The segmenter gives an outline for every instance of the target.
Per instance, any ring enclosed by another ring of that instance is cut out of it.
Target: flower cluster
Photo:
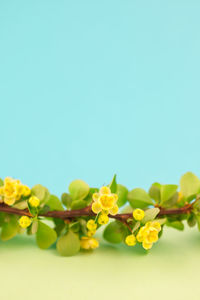
[[[148,221],[144,226],[140,227],[140,228],[136,236],[133,233],[127,236],[126,235],[125,242],[128,246],[132,246],[136,245],[137,241],[142,243],[143,248],[147,250],[151,249],[152,245],[158,240],[158,233],[160,232],[161,228],[161,226],[159,222],[157,221]],[[145,213],[142,209],[135,209],[133,212],[133,217],[136,221],[140,221],[144,219]]]
[[[90,219],[87,223],[87,227],[88,231],[87,235],[90,237],[94,235],[96,233],[97,225],[93,219]]]
[[[22,196],[26,197],[30,195],[31,191],[29,187],[21,183],[20,180],[16,180],[9,177],[8,177],[4,179],[4,185],[0,187],[0,202],[3,203],[3,202],[8,205],[10,206],[14,204],[16,201],[20,200]]]
[[[136,237],[138,242],[142,242],[142,245],[144,249],[148,250],[152,248],[153,243],[157,242],[158,238],[158,233],[160,232],[161,228],[161,226],[159,222],[155,221],[150,221],[145,224],[145,226],[142,226],[139,231]]]
[[[87,236],[83,236],[80,240],[80,244],[81,248],[87,250],[95,249],[99,246],[99,242],[92,236],[96,233],[97,225],[93,219],[90,219],[87,223],[87,230],[88,228]]]
[[[94,202],[93,202],[92,206],[92,210],[95,214],[99,214],[98,219],[98,223],[102,225],[103,225],[107,224],[109,220],[108,215],[108,214],[115,215],[118,213],[118,204],[117,206],[118,195],[111,192],[110,188],[106,186],[104,186],[100,188],[99,193],[94,193],[92,197]]]

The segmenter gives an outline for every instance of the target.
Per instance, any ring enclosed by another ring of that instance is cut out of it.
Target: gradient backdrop
[[[196,0],[185,1],[171,0],[166,1],[104,0],[99,1],[39,0],[0,0],[0,123],[1,133],[0,162],[1,177],[12,176],[20,179],[29,186],[39,183],[47,186],[52,192],[59,195],[66,190],[70,181],[79,177],[94,187],[109,182],[114,172],[118,174],[118,181],[130,188],[137,187],[148,188],[152,182],[157,181],[164,183],[178,183],[180,175],[189,170],[200,176],[200,122],[199,118],[200,102],[200,36],[200,2]],[[71,258],[62,258],[57,256],[54,248],[45,252],[36,248],[34,241],[30,239],[17,238],[7,244],[0,242],[1,293],[2,299],[27,299],[27,293],[30,299],[103,299],[126,299],[132,295],[135,299],[168,299],[176,294],[176,299],[187,299],[193,291],[192,300],[199,300],[200,236],[195,229],[184,234],[169,229],[161,241],[148,256],[138,250],[122,249],[105,244],[92,255],[81,255]]]

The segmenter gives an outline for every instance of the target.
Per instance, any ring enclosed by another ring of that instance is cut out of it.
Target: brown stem
[[[82,209],[77,210],[57,211],[51,211],[44,213],[39,214],[39,216],[57,218],[64,219],[62,220],[67,219],[79,217],[84,216],[95,216],[91,209],[91,205]],[[192,208],[192,204],[188,204],[183,207],[179,208],[171,209],[160,208],[160,211],[158,215],[159,216],[182,214],[186,214],[190,212]],[[0,212],[5,212],[9,214],[13,214],[23,216],[27,216],[31,217],[32,216],[28,210],[27,209],[23,210],[12,207],[9,206],[4,204],[0,204]],[[126,222],[126,226],[129,227],[128,222],[127,224],[127,219],[132,218],[132,213],[125,213],[123,214],[109,215],[109,217],[120,221],[125,224]]]

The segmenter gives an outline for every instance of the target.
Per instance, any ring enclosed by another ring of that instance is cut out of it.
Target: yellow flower
[[[133,234],[126,236],[125,243],[129,246],[135,246],[136,242],[136,238],[134,234]]]
[[[155,243],[158,239],[158,232],[155,228],[151,227],[147,229],[144,234],[144,240],[148,243]]]
[[[20,180],[13,179],[9,177],[6,177],[4,180],[4,184],[2,188],[1,186],[1,193],[0,191],[1,201],[3,198],[3,202],[7,204],[8,205],[12,205],[17,201],[23,196],[26,196],[30,194],[30,189],[22,184],[21,184]]]
[[[133,216],[135,220],[140,221],[144,218],[145,214],[145,212],[141,209],[135,209],[133,212]]]
[[[99,194],[110,194],[111,192],[110,188],[106,186],[102,186],[104,187],[101,187],[99,192],[101,193]]]
[[[146,229],[144,225],[143,227],[141,227],[136,237],[138,242],[142,242],[143,240],[143,235],[145,231],[145,230]]]
[[[101,205],[97,202],[94,202],[92,205],[92,211],[97,214],[102,211]]]
[[[103,212],[99,215],[98,219],[98,223],[102,225],[104,225],[108,223],[109,221],[109,219],[108,215],[104,212]]]
[[[23,216],[19,219],[19,223],[22,228],[26,228],[30,226],[31,222],[31,219],[27,216]]]
[[[26,197],[30,195],[31,191],[31,190],[28,186],[24,185],[23,188],[23,196],[24,196]]]
[[[2,185],[0,188],[0,196],[3,196],[4,194],[4,187]]]
[[[87,228],[91,231],[96,231],[97,225],[93,219],[90,219],[87,223]]]
[[[146,227],[154,227],[159,233],[161,229],[161,226],[159,222],[155,221],[149,221],[151,222],[147,222],[146,225],[145,223]]]
[[[155,221],[150,221],[145,224],[145,226],[141,227],[136,237],[138,242],[142,242],[143,247],[147,250],[151,248],[153,243],[157,242],[158,238],[158,234],[161,229],[159,222]]]
[[[95,249],[98,247],[99,247],[99,243],[95,238],[91,237],[82,237],[80,241],[80,245],[82,249],[88,250]]]
[[[31,196],[28,201],[32,207],[38,207],[40,203],[40,200],[35,196]]]
[[[152,243],[149,243],[143,242],[142,245],[145,250],[148,250],[152,248]]]
[[[102,209],[108,210],[112,208],[113,208],[115,201],[115,199],[113,195],[103,194],[99,197],[99,202],[100,204]]]
[[[119,209],[117,204],[113,206],[114,207],[110,209],[109,212],[111,215],[116,215],[117,214]]]
[[[104,211],[108,214],[112,214],[113,215],[117,214],[118,210],[118,207],[116,203],[118,199],[118,198],[117,194],[111,193],[110,187],[104,186],[100,188],[99,193],[95,193],[93,194],[93,198],[92,211],[97,214],[102,211]]]
[[[18,197],[18,185],[19,185],[18,181],[12,179],[8,177],[6,179],[5,177],[3,189],[4,193],[4,202],[8,205],[13,205]]]

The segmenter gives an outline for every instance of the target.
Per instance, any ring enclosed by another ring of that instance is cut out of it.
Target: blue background
[[[47,186],[54,193],[60,194],[67,189],[69,182],[76,178],[82,178],[92,186],[98,186],[109,182],[114,172],[118,173],[119,182],[131,188],[138,186],[148,188],[152,182],[157,181],[164,183],[178,183],[180,175],[189,170],[200,175],[200,132],[199,128],[200,92],[199,88],[200,76],[200,21],[199,17],[200,1],[186,1],[171,0],[165,1],[104,0],[98,1],[90,0],[64,1],[36,0],[32,1],[22,0],[1,0],[0,5],[0,126],[1,130],[0,141],[0,177],[13,176],[30,185],[41,183]]]

